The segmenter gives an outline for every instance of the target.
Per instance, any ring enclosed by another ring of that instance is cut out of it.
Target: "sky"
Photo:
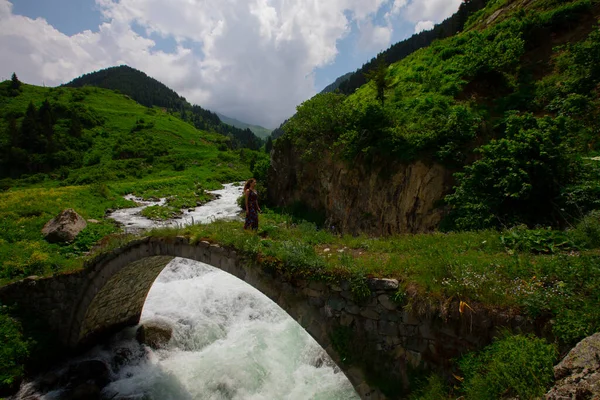
[[[56,87],[86,73],[113,66],[125,64],[140,70],[169,86],[192,103],[248,123],[274,128],[295,112],[296,107],[342,75],[355,70],[391,45],[444,20],[458,10],[461,0],[0,0],[0,80],[8,79],[14,71],[22,82]]]

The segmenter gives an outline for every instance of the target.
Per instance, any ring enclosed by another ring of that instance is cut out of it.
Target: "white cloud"
[[[433,21],[428,20],[426,21],[420,21],[416,24],[415,29],[415,34],[422,32],[422,31],[431,30],[434,26],[435,25]]]
[[[416,23],[420,21],[433,21],[436,23],[440,22],[452,15],[459,7],[463,0],[412,0],[406,5],[405,17],[410,21]]]
[[[363,50],[380,51],[390,44],[393,28],[388,14],[383,21],[374,22],[383,5],[389,6],[389,12],[415,23],[422,21],[438,21],[455,11],[461,0],[155,0],[95,0],[105,20],[100,26],[68,37],[42,19],[32,19],[13,14],[9,0],[0,0],[0,76],[8,77],[14,70],[24,81],[36,84],[58,85],[84,73],[115,65],[126,64],[143,71],[166,84],[191,101],[209,109],[247,121],[273,127],[294,113],[296,106],[314,94],[314,69],[333,63],[338,53],[337,42],[349,34],[354,24],[359,28],[357,45]],[[146,32],[174,38],[177,43],[176,50],[166,53],[157,49],[154,41],[133,31],[134,24]]]
[[[364,51],[374,51],[378,52],[385,49],[390,46],[391,36],[393,31],[390,25],[384,26],[374,25],[369,19],[363,24],[359,25],[360,34],[358,42],[359,48]]]
[[[171,87],[190,101],[212,110],[250,122],[273,127],[294,112],[295,106],[314,94],[314,69],[333,62],[337,54],[336,43],[350,32],[352,21],[361,27],[360,44],[370,49],[382,49],[388,45],[391,37],[391,27],[374,25],[371,21],[382,5],[390,0],[265,0],[96,0],[106,22],[101,25],[72,36],[65,35],[42,19],[32,19],[13,14],[8,0],[0,0],[0,53],[4,55],[0,68],[0,76],[9,76],[14,70],[25,82],[50,85],[62,84],[81,74],[114,65],[127,64],[143,71]],[[167,53],[155,49],[155,42],[134,32],[131,26],[135,23],[147,32],[174,38],[179,43],[175,52]]]
[[[393,0],[393,2],[389,12],[388,11],[388,16],[391,15],[396,15],[400,14],[401,10],[407,5],[408,1],[409,0]]]

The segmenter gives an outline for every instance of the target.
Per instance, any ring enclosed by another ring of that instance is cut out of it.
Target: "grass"
[[[207,240],[232,247],[250,256],[265,268],[274,268],[298,277],[319,280],[349,280],[355,297],[365,297],[365,278],[385,277],[398,279],[402,284],[397,297],[401,303],[418,311],[425,297],[431,307],[440,307],[451,299],[457,299],[485,307],[518,310],[532,317],[554,317],[553,331],[562,342],[571,343],[600,328],[600,313],[596,311],[595,302],[600,294],[600,253],[597,248],[590,248],[582,238],[589,237],[589,221],[566,232],[572,243],[572,247],[551,246],[555,252],[538,252],[536,247],[506,246],[503,237],[513,236],[513,231],[498,232],[494,230],[471,232],[400,235],[383,238],[340,236],[316,228],[314,224],[306,222],[295,222],[291,216],[267,212],[261,216],[260,228],[256,234],[242,230],[239,222],[223,221],[177,229],[163,229],[152,231],[153,236],[185,235],[195,240]],[[531,231],[532,240],[537,240],[538,232]],[[519,231],[519,235],[526,236],[528,231]]]
[[[154,205],[155,206],[150,206],[142,210],[141,215],[147,218],[155,220],[166,220],[177,217],[181,214],[180,209],[174,207]]]
[[[46,98],[53,106],[81,110],[80,115],[91,115],[103,122],[83,130],[82,139],[88,147],[81,155],[81,164],[11,179],[0,179],[0,241],[0,285],[32,275],[45,275],[81,268],[83,257],[102,237],[119,232],[119,228],[105,217],[107,210],[135,206],[133,202],[123,200],[122,195],[131,194],[144,198],[168,198],[166,207],[146,210],[154,218],[165,218],[182,209],[196,206],[210,200],[211,196],[207,191],[221,188],[221,183],[245,180],[251,175],[246,157],[250,151],[246,150],[243,158],[240,152],[223,149],[224,136],[197,130],[191,125],[159,109],[145,107],[118,93],[98,88],[45,88],[23,84],[21,93],[15,97],[0,94],[0,149],[8,140],[6,126],[8,116],[22,116],[31,101],[38,109]],[[72,208],[87,220],[92,219],[100,222],[89,224],[72,244],[48,244],[40,233],[44,224],[66,208]],[[145,157],[123,158],[116,155],[128,146],[147,153]],[[63,135],[61,126],[66,122],[61,120],[55,126],[56,135]],[[154,149],[159,149],[161,155],[152,156]],[[2,82],[0,90],[9,83]]]

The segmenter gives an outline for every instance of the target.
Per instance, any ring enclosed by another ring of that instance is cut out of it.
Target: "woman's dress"
[[[248,197],[248,209],[246,213],[246,217],[245,222],[244,229],[248,229],[250,228],[255,230],[258,229],[258,196],[255,191],[249,190]]]

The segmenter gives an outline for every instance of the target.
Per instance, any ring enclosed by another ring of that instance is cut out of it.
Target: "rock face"
[[[163,347],[168,343],[172,336],[173,328],[168,322],[160,319],[154,319],[143,323],[138,329],[136,333],[136,338],[140,343],[145,344],[155,349]]]
[[[559,364],[554,367],[554,373],[556,381],[555,385],[545,396],[545,400],[591,400],[600,399],[600,333],[596,333],[577,344]]]
[[[45,224],[42,230],[42,233],[47,241],[51,243],[64,242],[68,242],[73,241],[76,237],[87,225],[86,220],[72,209],[65,209],[57,216]]]
[[[451,189],[453,182],[451,171],[438,164],[429,164],[419,161],[409,164],[378,160],[371,163],[357,162],[352,165],[336,159],[329,154],[324,154],[316,161],[305,161],[300,158],[300,152],[282,137],[273,152],[269,174],[268,193],[270,200],[279,206],[286,206],[300,202],[311,208],[325,213],[329,224],[341,231],[348,233],[364,232],[379,235],[387,235],[396,233],[429,231],[437,227],[443,216],[443,210],[437,206],[439,202]]]

